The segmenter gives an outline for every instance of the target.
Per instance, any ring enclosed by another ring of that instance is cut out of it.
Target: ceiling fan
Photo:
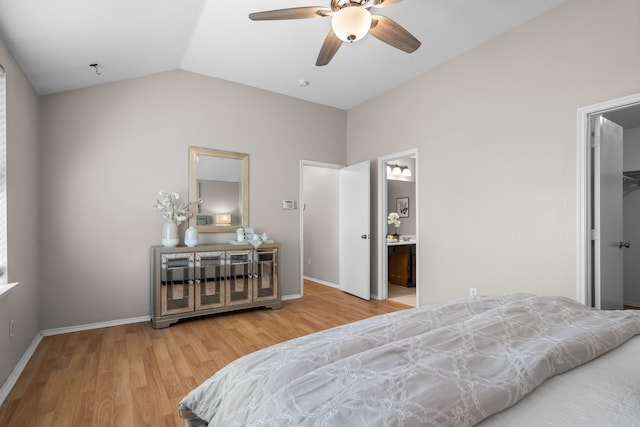
[[[405,29],[394,21],[384,16],[371,14],[369,9],[387,7],[398,3],[403,0],[331,0],[330,8],[318,6],[299,7],[251,13],[249,17],[253,21],[299,19],[331,17],[331,24],[332,28],[323,43],[316,62],[316,66],[323,66],[328,64],[341,46],[343,42],[354,42],[369,34],[390,45],[410,54],[420,47],[421,42]]]

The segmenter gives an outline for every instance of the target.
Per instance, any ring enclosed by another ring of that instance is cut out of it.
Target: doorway
[[[640,171],[640,94],[578,109],[578,269],[578,300],[587,305],[599,308],[621,308],[625,305],[640,305],[640,269],[635,268],[636,262],[629,262],[640,255],[640,222],[636,218],[640,218],[640,193],[635,193],[635,183],[634,172]],[[614,149],[615,145],[620,145],[620,149]],[[607,190],[612,181],[614,186]]]
[[[339,187],[339,172],[345,165],[306,161],[301,161],[300,168],[300,241],[301,258],[300,263],[300,296],[304,296],[304,280],[309,280],[330,287],[339,288],[339,203],[338,195]]]
[[[370,214],[370,162],[366,161],[348,166],[305,161],[300,162],[300,198],[301,202],[300,217],[300,297],[304,292],[304,284],[306,280],[338,288],[342,291],[369,300],[371,293],[370,270],[371,253],[370,242],[371,235],[369,226]]]
[[[390,298],[390,291],[396,291],[400,302],[410,305],[419,306],[419,229],[418,148],[378,158],[378,179],[377,240],[377,285],[377,298],[384,300]],[[389,218],[390,213],[397,214],[398,227]],[[387,237],[396,233],[397,237]],[[390,277],[390,266],[393,273]],[[395,270],[401,272],[396,275]]]

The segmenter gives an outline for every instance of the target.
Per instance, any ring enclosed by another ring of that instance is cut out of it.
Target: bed
[[[235,360],[190,392],[179,404],[179,413],[188,426],[443,426],[539,426],[640,425],[640,377],[637,366],[640,354],[640,311],[601,311],[588,308],[568,298],[513,294],[508,296],[469,298],[386,314],[302,337],[269,347]]]

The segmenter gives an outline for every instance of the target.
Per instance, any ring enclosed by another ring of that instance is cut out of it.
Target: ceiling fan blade
[[[374,15],[372,18],[372,24],[369,33],[380,40],[407,53],[412,53],[420,47],[421,42],[405,29],[394,21],[386,17],[379,15]]]
[[[374,2],[373,7],[378,8],[388,7],[401,2],[402,0],[374,0]]]
[[[316,66],[323,66],[328,64],[339,49],[343,42],[331,30],[325,39],[320,51],[316,62]]]
[[[257,12],[249,14],[249,18],[254,21],[265,20],[279,20],[296,19],[319,18],[330,15],[332,11],[326,7],[316,6],[311,6],[307,7],[301,7]]]

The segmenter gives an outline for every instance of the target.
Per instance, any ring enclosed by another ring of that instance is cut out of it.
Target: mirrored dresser
[[[264,243],[258,249],[248,244],[240,245],[226,244],[201,245],[194,247],[172,247],[155,246],[151,248],[151,285],[152,327],[157,328],[167,327],[181,319],[260,306],[276,309],[281,307],[281,292],[279,284],[278,270],[280,243]]]

